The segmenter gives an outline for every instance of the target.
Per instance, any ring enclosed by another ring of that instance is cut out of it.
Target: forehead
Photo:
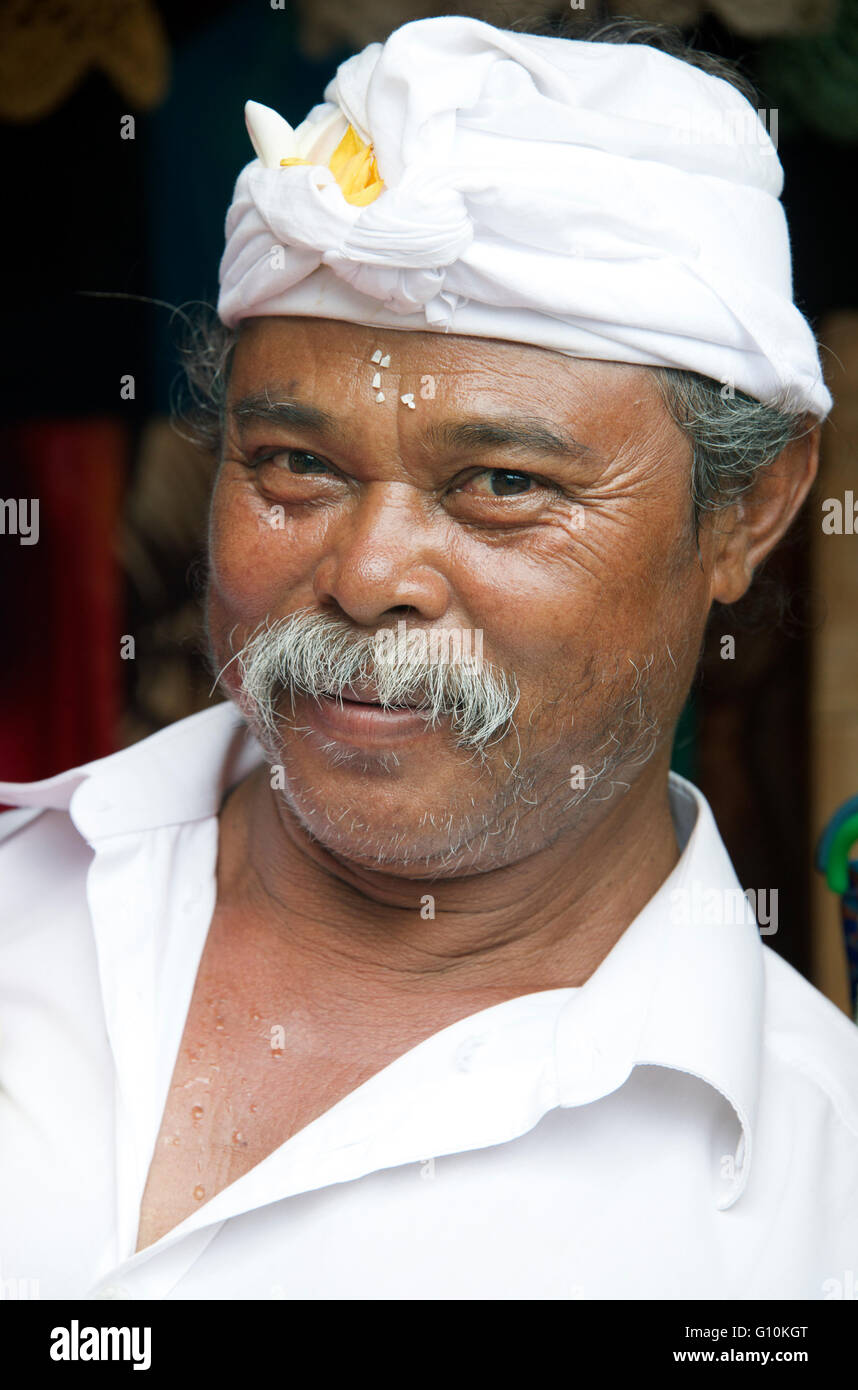
[[[383,386],[408,378],[400,389],[412,392],[428,376],[434,380],[421,391],[421,408],[425,410],[435,399],[456,396],[461,403],[499,402],[521,406],[526,402],[561,415],[574,405],[605,409],[645,408],[656,417],[669,418],[650,370],[627,364],[574,358],[529,344],[418,330],[395,330],[333,320],[284,316],[252,318],[242,323],[230,379],[230,396],[270,385],[287,392],[312,393],[314,388],[336,382],[344,402],[356,381],[364,387],[377,371]],[[372,357],[390,358],[386,367]]]

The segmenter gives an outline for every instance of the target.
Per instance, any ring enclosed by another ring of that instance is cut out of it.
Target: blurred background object
[[[7,0],[0,14],[0,116],[8,120],[32,120],[46,115],[60,106],[91,69],[98,69],[110,78],[126,102],[139,109],[151,108],[163,99],[168,81],[168,55],[166,34],[157,8],[148,0],[50,0],[34,5],[31,0]]]
[[[821,478],[801,521],[772,558],[746,603],[714,612],[700,670],[676,739],[674,765],[707,794],[743,886],[778,893],[778,930],[765,940],[846,1010],[848,990],[838,901],[813,874],[813,844],[839,804],[858,792],[858,535],[823,533],[821,503],[858,489],[858,282],[850,202],[858,142],[858,0],[650,0],[569,6],[494,0],[445,8],[403,0],[276,0],[251,6],[231,0],[90,0],[34,6],[12,0],[0,15],[0,137],[6,188],[22,192],[9,226],[0,499],[40,499],[42,525],[38,545],[0,534],[0,636],[4,658],[0,705],[0,779],[37,779],[106,753],[205,706],[213,699],[200,622],[207,502],[214,466],[170,425],[182,318],[170,307],[216,299],[224,217],[238,169],[252,157],[242,118],[246,98],[269,104],[296,125],[318,101],[340,61],[409,19],[460,12],[522,29],[547,18],[590,22],[616,13],[680,25],[701,48],[739,61],[760,90],[759,106],[776,110],[798,304],[817,329],[836,406],[825,432]],[[735,637],[735,658],[722,659],[724,635]]]
[[[811,687],[810,743],[812,778],[812,829],[817,836],[840,805],[858,793],[858,514],[853,509],[853,529],[823,531],[819,524],[811,532],[811,571],[815,587],[824,600],[824,619],[816,625],[810,663]],[[810,505],[812,515],[820,516],[825,499],[839,500],[846,510],[847,497],[858,503],[858,312],[841,312],[824,318],[820,331],[830,356],[826,375],[836,404],[824,428],[820,471]],[[810,973],[820,988],[847,1009],[845,948],[841,903],[816,874],[813,881]]]

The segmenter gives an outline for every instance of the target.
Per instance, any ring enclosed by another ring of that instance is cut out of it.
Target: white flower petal
[[[295,142],[295,133],[287,121],[274,110],[256,102],[248,101],[245,106],[245,119],[248,131],[254,150],[265,168],[277,168],[283,158],[298,157]]]

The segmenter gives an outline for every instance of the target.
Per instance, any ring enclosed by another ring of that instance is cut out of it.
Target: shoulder
[[[793,1080],[795,1092],[831,1107],[858,1147],[858,1026],[770,947],[763,945],[766,999],[764,1047],[773,1065]]]

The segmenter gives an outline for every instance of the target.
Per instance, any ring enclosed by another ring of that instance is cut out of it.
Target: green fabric
[[[792,135],[803,129],[810,129],[840,143],[858,141],[858,0],[841,0],[833,30],[814,37],[777,39],[761,45],[756,57],[755,76],[767,108],[778,109],[779,134]]]

